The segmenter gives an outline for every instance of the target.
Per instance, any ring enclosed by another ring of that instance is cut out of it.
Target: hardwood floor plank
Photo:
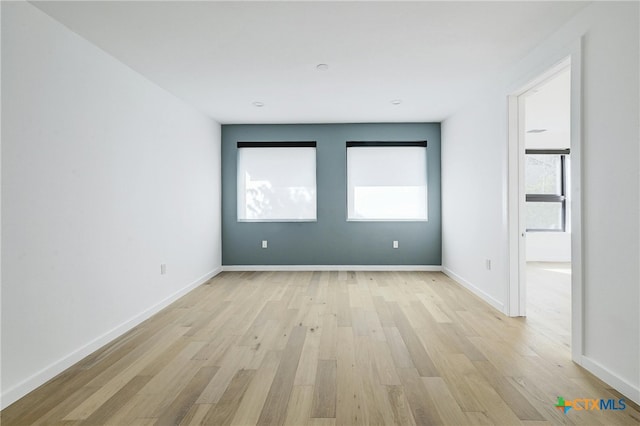
[[[125,403],[151,380],[152,376],[135,376],[117,392],[83,421],[80,423],[86,425],[97,425],[106,423],[113,413],[121,408]]]
[[[352,310],[355,308],[364,309],[363,305],[360,288],[356,285],[348,285],[347,290],[349,298],[349,305]]]
[[[140,390],[140,393],[149,394],[166,394],[167,387],[175,391],[183,385],[186,385],[204,364],[201,360],[192,360],[192,357],[201,349],[204,344],[203,342],[188,342],[185,348],[177,354],[177,356],[160,369],[154,372],[153,378]]]
[[[128,340],[125,346],[120,347],[118,351],[111,352],[109,356],[104,357],[98,356],[88,365],[83,364],[82,368],[86,371],[95,371],[100,372],[87,386],[103,386],[110,380],[120,372],[128,367],[139,358],[148,353],[157,353],[161,348],[165,348],[172,344],[187,332],[188,328],[176,325],[174,321],[180,316],[177,310],[170,313],[161,310],[161,320],[159,324],[146,321],[137,328],[140,328],[139,333],[136,333],[134,338]],[[120,350],[127,350],[126,354],[120,357],[112,364],[104,364],[113,357],[117,357]],[[99,363],[95,360],[102,359]]]
[[[202,424],[204,418],[211,408],[213,404],[196,404],[194,403],[189,410],[185,415],[180,423],[181,426],[194,426]]]
[[[294,385],[300,386],[305,385],[314,385],[316,377],[316,371],[318,363],[319,349],[321,338],[321,332],[316,325],[316,327],[308,327],[304,344],[298,365],[294,381]]]
[[[388,397],[391,407],[394,421],[393,425],[407,425],[411,426],[416,425],[409,403],[405,395],[403,386],[397,385],[392,386],[386,386]]]
[[[242,368],[243,358],[248,357],[252,348],[244,346],[231,346],[220,364],[218,372],[208,384],[196,402],[202,404],[216,404],[218,402],[233,379],[237,371]]]
[[[144,417],[148,413],[152,411],[157,401],[157,395],[137,393],[131,397],[131,399],[121,408],[113,413],[106,423],[109,426],[118,426],[131,424],[137,421],[137,419]]]
[[[417,369],[413,368],[403,368],[397,370],[402,383],[403,388],[416,424],[421,425],[438,425],[444,423],[437,411],[437,407],[425,388]]]
[[[377,383],[384,385],[400,385],[401,383],[396,371],[393,358],[387,341],[381,341],[373,340],[371,343],[371,348],[375,362],[377,378],[378,378]]]
[[[355,348],[353,331],[351,327],[338,327],[336,363],[337,368],[336,393],[336,425],[352,425],[363,424],[363,416],[361,413],[361,403],[359,395],[357,391],[357,372],[355,356]]]
[[[435,406],[444,424],[451,425],[463,425],[470,422],[451,393],[448,386],[442,378],[438,377],[424,377],[422,380],[425,386],[427,392],[432,398],[435,404]]]
[[[369,336],[369,328],[365,314],[365,311],[361,308],[355,307],[351,309],[351,318],[352,326],[355,336]]]
[[[179,336],[174,336],[170,335],[165,344],[147,352],[144,359],[140,359],[132,365],[126,368],[125,372],[129,370],[140,372],[137,374],[144,376],[153,376],[163,369],[183,350],[189,345],[189,340],[179,338],[189,329],[183,327],[183,331],[177,330]]]
[[[435,329],[436,322],[431,315],[420,302],[412,300],[405,306],[401,306],[401,310],[409,322],[411,328],[418,330],[431,330]]]
[[[318,330],[322,324],[324,316],[326,309],[326,305],[317,303],[310,298],[304,309],[306,312],[302,321],[302,325],[306,326],[310,329]]]
[[[379,376],[375,359],[374,348],[372,340],[369,336],[361,336],[354,339],[355,347],[355,357],[357,372],[357,388],[363,423],[367,425],[374,424],[389,424],[393,422],[392,410],[390,405],[385,387],[379,383]]]
[[[270,351],[265,357],[262,364],[258,369],[253,379],[249,384],[245,393],[245,397],[240,401],[238,409],[230,424],[238,426],[257,424],[259,417],[279,366],[281,354],[280,352]]]
[[[239,338],[239,336],[222,333],[213,333],[209,339],[208,343],[203,346],[200,351],[193,356],[192,359],[197,360],[206,360],[206,365],[219,367],[223,358],[231,346],[235,345]]]
[[[202,422],[205,424],[218,425],[230,425],[237,411],[240,402],[244,396],[247,389],[255,374],[255,370],[248,370],[240,369],[235,375],[229,384],[219,401],[214,405],[212,405],[209,411],[205,416]]]
[[[336,419],[334,418],[310,418],[306,424],[306,426],[335,426],[336,424]]]
[[[384,330],[388,346],[390,350],[396,368],[410,368],[414,367],[413,361],[399,331],[396,327],[385,327]]]
[[[281,361],[266,399],[259,419],[257,425],[281,425],[284,421],[286,414],[287,405],[293,385],[298,364],[306,336],[307,332],[307,327],[295,326],[292,331],[287,345],[284,350]]]
[[[286,426],[298,426],[307,424],[309,421],[313,397],[313,386],[304,385],[302,386],[295,385],[292,390],[289,401],[287,405],[286,415],[283,424]]]
[[[469,419],[469,425],[490,426],[494,426],[494,424],[484,412],[465,412],[466,417]]]
[[[346,288],[345,284],[338,284],[338,290],[336,296],[336,308],[338,327],[350,327],[352,323],[351,314],[350,302],[349,297],[349,293]]]
[[[338,327],[337,322],[337,316],[330,312],[326,312],[323,319],[323,323],[320,331],[321,333],[321,338],[318,356],[319,359],[326,360],[336,360],[336,352],[337,330]]]
[[[482,378],[479,374],[466,374],[465,379],[469,382],[469,387],[477,399],[484,408],[483,410],[491,421],[495,424],[502,424],[517,425],[521,424],[520,420],[513,411],[490,385],[487,381]]]
[[[318,360],[317,370],[313,395],[313,402],[310,417],[317,418],[336,418],[336,394],[337,372],[337,364],[335,360]]]
[[[213,309],[207,310],[198,310],[194,312],[195,314],[193,321],[189,326],[189,330],[185,333],[185,337],[197,337],[202,330],[210,327],[217,322],[217,318],[230,308],[230,302],[223,302],[218,304],[213,304]]]
[[[311,273],[311,277],[309,281],[309,285],[307,286],[306,295],[312,297],[310,298],[314,298],[317,297],[320,287],[320,280],[322,272],[318,271],[315,271]]]
[[[520,420],[537,421],[541,421],[545,420],[543,415],[537,411],[525,397],[492,365],[487,361],[473,361],[473,364],[483,377],[507,404]]]
[[[369,330],[369,334],[373,340],[382,341],[386,341],[382,325],[375,310],[365,310],[365,316],[367,324]]]
[[[410,355],[414,366],[422,377],[436,377],[440,375],[417,335],[415,331],[397,303],[390,303],[390,309],[393,314],[394,321]]]
[[[383,297],[381,296],[376,296],[372,298],[377,315],[382,327],[395,327],[395,322],[393,321],[393,317]]]
[[[265,340],[270,342],[268,348],[271,350],[276,350],[280,351],[284,350],[289,341],[289,337],[294,326],[299,326],[300,322],[297,320],[300,315],[300,311],[296,309],[286,309],[282,314],[282,318],[276,322]]]
[[[433,293],[430,292],[426,294],[420,294],[417,296],[426,309],[438,323],[451,323],[453,322],[449,316],[440,308],[442,302],[436,300],[432,297]]]
[[[48,412],[37,419],[37,420],[30,423],[25,422],[24,424],[28,424],[34,426],[38,426],[51,423],[50,419],[61,419],[68,413],[81,404],[87,397],[100,389],[95,387],[91,388],[83,387],[78,391],[74,392]],[[0,416],[0,423],[4,422],[6,424],[12,424],[12,421],[6,420],[4,416]],[[37,405],[33,407],[37,410]],[[76,422],[80,423],[82,421],[79,420]]]
[[[159,426],[162,425],[168,426],[180,424],[207,385],[215,375],[220,367],[201,367],[185,388],[181,391],[171,404],[167,408],[163,410],[155,424]]]
[[[478,374],[477,370],[464,354],[454,354],[438,359],[438,367],[442,374],[442,377],[456,400],[464,412],[485,411],[487,408],[478,399],[470,384],[466,379],[468,375]]]
[[[438,337],[442,341],[446,340],[450,341],[449,346],[454,348],[464,354],[470,361],[485,361],[486,358],[482,352],[465,336],[463,331],[458,324],[452,323],[445,323],[437,325]]]

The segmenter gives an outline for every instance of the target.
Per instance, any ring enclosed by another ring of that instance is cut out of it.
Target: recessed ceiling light
[[[547,129],[530,129],[532,130],[528,130],[527,133],[542,133],[547,131]]]
[[[255,101],[251,104],[253,104],[253,106],[258,107],[263,107],[264,105],[264,103],[259,101]]]
[[[327,71],[329,68],[328,64],[321,63],[316,66],[316,69],[319,71]]]
[[[400,105],[402,102],[403,101],[399,99],[395,99],[391,101],[390,100],[391,104],[396,105]]]

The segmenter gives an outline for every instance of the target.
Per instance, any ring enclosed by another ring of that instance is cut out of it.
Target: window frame
[[[317,141],[270,141],[266,142],[252,141],[238,141],[236,145],[236,221],[239,223],[313,223],[318,221],[318,195],[317,186],[318,182],[317,175]],[[312,148],[316,151],[314,157],[315,162],[314,166],[315,182],[314,194],[315,196],[315,210],[313,218],[306,218],[302,219],[288,218],[260,219],[240,219],[240,211],[238,208],[238,196],[240,189],[238,175],[240,171],[239,167],[240,157],[240,149],[257,148],[263,149],[266,148]]]
[[[567,176],[566,157],[570,155],[570,149],[525,149],[525,155],[551,155],[560,157],[560,194],[539,194],[525,193],[525,206],[527,202],[552,202],[561,204],[561,229],[541,228],[526,228],[526,232],[566,232],[567,214]]]
[[[356,141],[352,140],[345,143],[345,163],[346,177],[345,181],[346,189],[346,222],[428,222],[429,214],[429,207],[428,196],[429,192],[428,165],[428,159],[427,152],[428,140],[408,141]],[[419,147],[425,149],[425,186],[426,190],[425,199],[425,218],[351,218],[349,214],[350,212],[350,190],[348,150],[351,148],[359,148],[361,147],[390,147],[394,148],[411,147]]]

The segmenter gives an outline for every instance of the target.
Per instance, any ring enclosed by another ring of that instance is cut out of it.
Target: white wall
[[[443,271],[478,294],[498,309],[504,312],[507,300],[504,274],[508,266],[506,242],[506,186],[504,181],[506,176],[506,96],[491,95],[478,100],[442,123],[442,203]],[[491,260],[491,270],[486,269],[486,260]]]
[[[640,403],[640,340],[639,291],[640,273],[638,262],[640,257],[639,112],[639,12],[637,2],[600,2],[587,7],[520,62],[504,73],[482,97],[445,121],[442,128],[443,269],[454,277],[464,278],[466,285],[497,306],[506,306],[508,285],[507,216],[507,96],[566,56],[576,42],[584,35],[582,55],[583,103],[582,150],[583,280],[584,348],[578,362],[634,400]],[[483,270],[484,258],[497,255],[492,271]]]
[[[2,402],[5,406],[149,316],[220,270],[220,125],[153,84],[25,2],[2,2]],[[167,275],[160,275],[160,263],[167,263]]]

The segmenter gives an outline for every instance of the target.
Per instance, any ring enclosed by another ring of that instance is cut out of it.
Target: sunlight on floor
[[[569,349],[571,332],[571,263],[528,262],[526,272],[527,322],[544,334],[551,336]]]
[[[544,267],[543,269],[550,272],[554,272],[566,274],[571,275],[571,270],[570,266],[566,268],[560,268],[556,267],[552,268]]]

